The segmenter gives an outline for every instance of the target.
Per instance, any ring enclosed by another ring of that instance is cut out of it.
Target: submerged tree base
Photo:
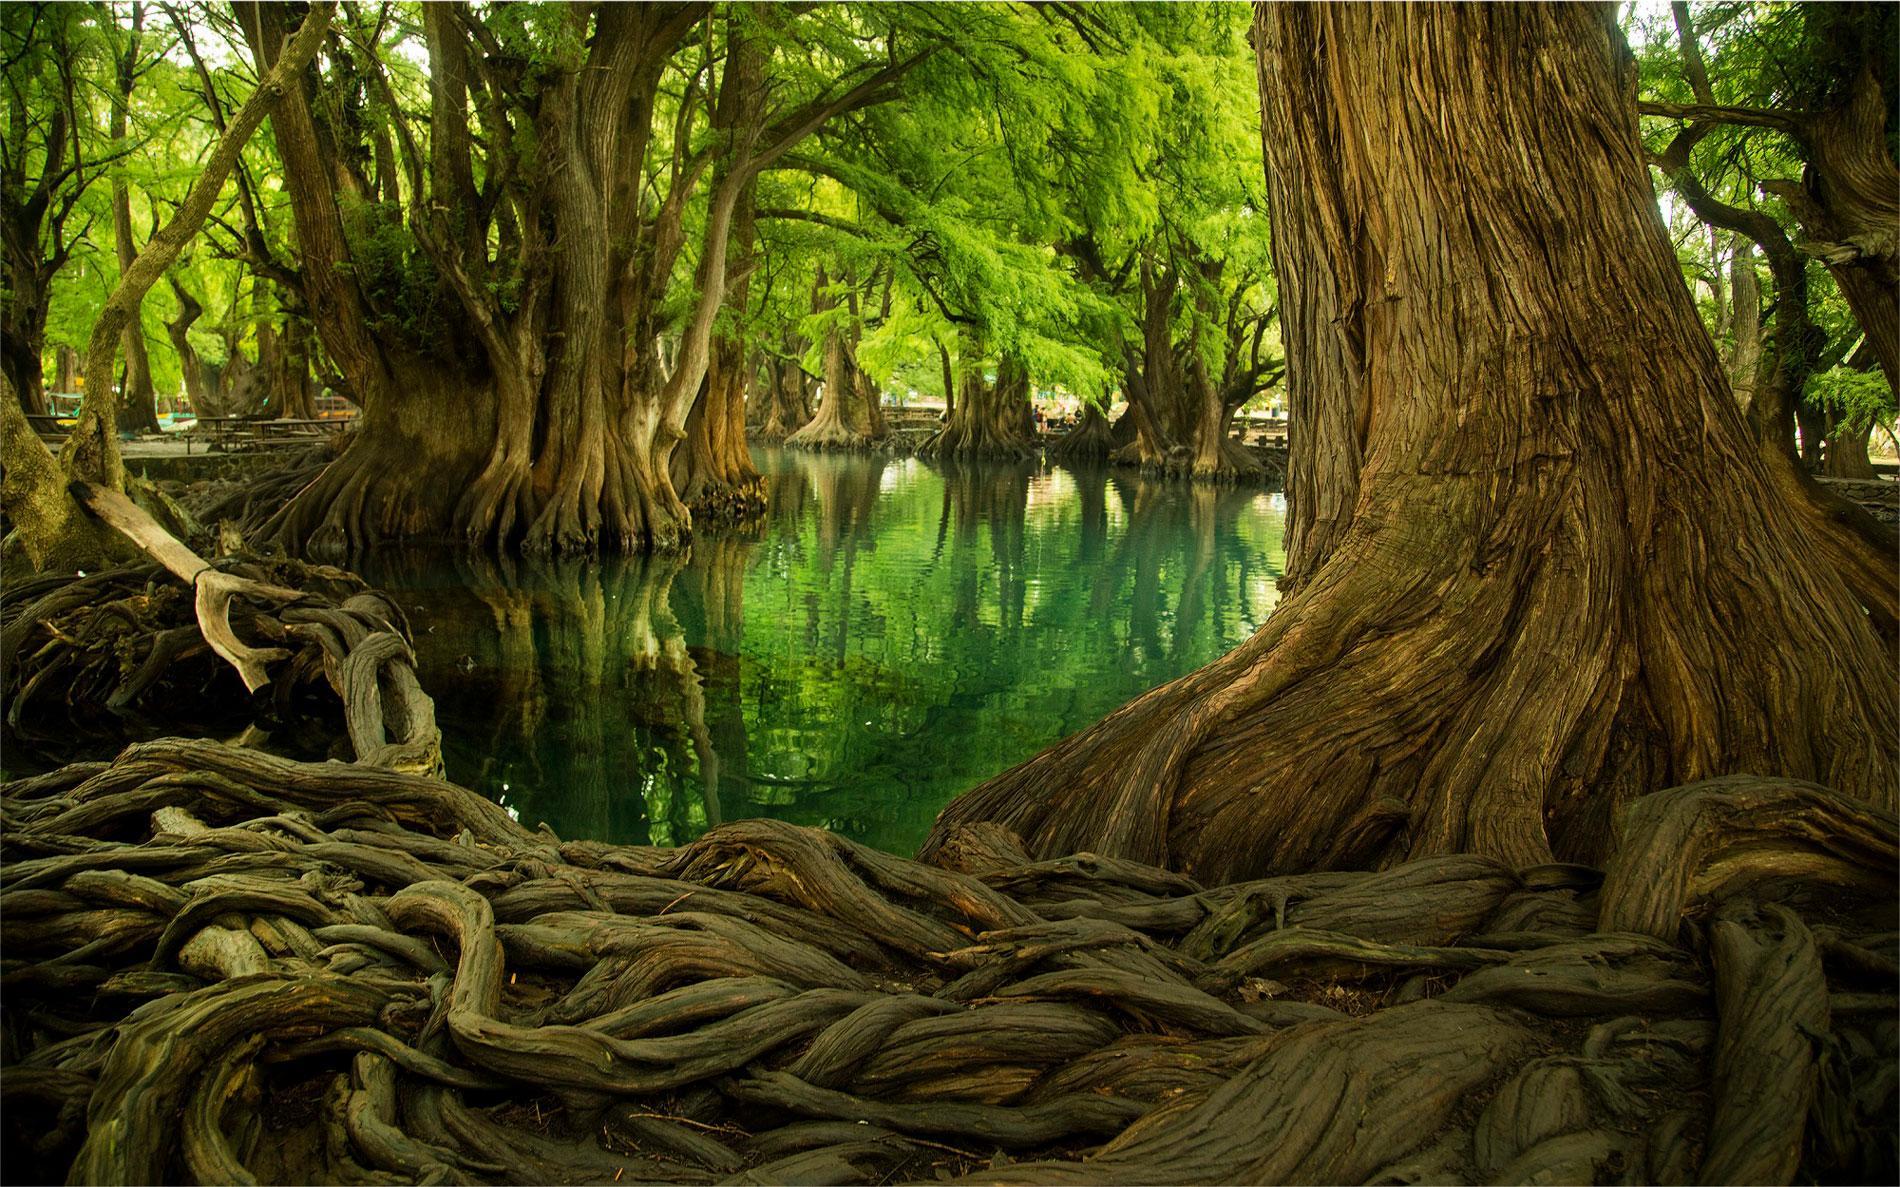
[[[1732,779],[1650,795],[1632,805],[1608,873],[1568,865],[1516,870],[1479,856],[1429,858],[1375,873],[1329,872],[1209,888],[1147,865],[1083,855],[1036,863],[993,824],[957,831],[933,867],[878,853],[828,833],[765,820],[732,823],[677,851],[568,841],[522,828],[499,806],[443,781],[362,764],[305,764],[207,742],[163,740],[3,788],[8,1169],[39,1181],[879,1182],[965,1175],[992,1182],[1785,1181],[1894,1178],[1895,820],[1890,814],[1789,781]]]

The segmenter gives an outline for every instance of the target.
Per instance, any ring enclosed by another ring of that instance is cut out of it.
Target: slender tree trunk
[[[119,396],[119,428],[137,433],[158,432],[155,399],[140,304],[134,304],[123,334],[124,377]],[[144,5],[135,1],[131,7],[132,27],[117,62],[116,86],[111,95],[110,135],[116,147],[123,150],[127,132],[128,111],[142,39]],[[138,253],[131,218],[129,188],[121,175],[115,173],[111,183],[111,205],[115,252],[121,277],[130,271]]]
[[[118,420],[121,428],[137,433],[158,432],[155,394],[151,376],[147,345],[139,310],[134,308],[122,334],[122,349],[125,363],[120,391]],[[137,254],[131,223],[129,193],[124,181],[115,179],[112,184],[112,199],[115,251],[122,275],[129,270]],[[115,125],[123,118],[115,113]]]
[[[1733,344],[1727,364],[1728,374],[1739,405],[1745,410],[1753,404],[1761,381],[1762,356],[1760,291],[1751,241],[1739,234],[1732,237],[1733,251],[1730,268],[1731,276]]]
[[[178,361],[189,405],[198,415],[212,415],[216,406],[211,390],[211,378],[204,362],[189,339],[189,330],[202,316],[203,306],[174,280],[170,282],[180,307],[179,316],[166,323],[167,333]]]
[[[1083,849],[1163,862],[1213,883],[1278,870],[1373,865],[1439,852],[1481,852],[1517,865],[1604,858],[1615,808],[1644,792],[1737,771],[1817,780],[1892,810],[1900,762],[1891,638],[1775,492],[1683,284],[1642,163],[1629,59],[1606,7],[1516,4],[1463,6],[1261,5],[1255,15],[1276,271],[1281,283],[1293,414],[1294,488],[1284,600],[1248,643],[952,802],[925,848],[933,853],[951,825],[989,818],[1015,829],[1042,855]]]
[[[63,394],[69,394],[79,391],[80,376],[78,351],[69,346],[61,345],[56,348],[56,391]]]
[[[673,454],[672,481],[683,502],[698,516],[736,519],[761,514],[765,508],[763,480],[752,462],[745,431],[746,394],[750,372],[747,343],[739,329],[729,325],[715,332],[703,388],[687,419],[685,437]],[[749,295],[749,274],[752,264],[754,225],[753,184],[747,183],[738,198],[733,217],[729,269],[737,276],[727,300],[733,318],[744,317]]]

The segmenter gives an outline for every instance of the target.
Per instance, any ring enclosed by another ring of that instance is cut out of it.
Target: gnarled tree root
[[[0,915],[5,931],[0,1027],[9,1171],[38,1180],[881,1182],[956,1176],[1015,1182],[1787,1181],[1792,1176],[1890,1180],[1894,1139],[1895,902],[1878,869],[1894,823],[1817,789],[1734,785],[1662,793],[1631,808],[1609,878],[1572,865],[1514,870],[1484,857],[1438,857],[1375,873],[1327,872],[1209,888],[1158,868],[1086,855],[1036,862],[992,825],[940,850],[953,869],[897,859],[824,832],[759,819],[725,825],[678,851],[571,841],[524,829],[495,804],[433,777],[362,764],[303,763],[206,742],[162,741],[0,788]],[[1745,803],[1752,877],[1734,881],[1738,850],[1647,845],[1712,807]],[[1634,885],[1694,887],[1649,934],[1597,928]],[[1759,862],[1778,847],[1829,853],[1832,864]]]
[[[9,727],[20,737],[60,742],[99,734],[101,724],[149,716],[208,725],[233,725],[233,703],[267,726],[297,721],[316,701],[321,716],[341,701],[348,737],[360,762],[427,773],[441,771],[440,742],[431,699],[419,687],[402,611],[347,572],[292,562],[212,564],[184,545],[118,492],[75,483],[76,500],[157,562],[95,573],[43,578],[12,591],[0,627],[0,664],[4,664]],[[235,688],[226,669],[242,682]]]

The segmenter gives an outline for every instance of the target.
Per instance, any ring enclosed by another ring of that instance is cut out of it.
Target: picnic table
[[[319,439],[327,432],[337,427],[337,421],[317,418],[279,418],[255,422],[253,427],[258,437],[265,442],[313,441]]]
[[[215,448],[228,448],[236,441],[244,426],[251,422],[252,418],[238,415],[220,416],[199,415],[192,426],[183,433],[188,455],[194,439],[206,441],[207,452]]]
[[[188,453],[193,437],[207,441],[207,448],[231,452],[247,448],[264,448],[310,443],[321,439],[325,433],[337,427],[338,421],[312,418],[283,418],[248,416],[200,416],[186,437]]]

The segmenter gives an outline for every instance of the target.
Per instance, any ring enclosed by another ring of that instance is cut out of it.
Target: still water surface
[[[1242,640],[1272,607],[1282,559],[1283,501],[1279,494],[1152,482],[1128,472],[957,464],[755,449],[772,510],[751,532],[702,533],[689,556],[506,565],[440,556],[382,556],[365,565],[365,575],[402,601],[417,637],[421,683],[435,698],[450,777],[499,800],[531,825],[544,820],[562,837],[673,845],[723,820],[761,815],[828,827],[887,851],[910,853],[949,798],[1096,720],[1137,693],[1207,662]]]

